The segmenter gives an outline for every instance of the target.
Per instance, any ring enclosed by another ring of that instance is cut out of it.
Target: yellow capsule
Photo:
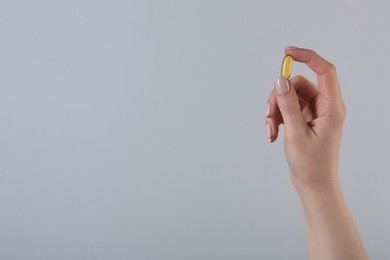
[[[286,78],[284,79],[289,79],[289,78],[291,74],[292,69],[293,59],[290,55],[286,55],[283,60],[281,70],[281,77]]]

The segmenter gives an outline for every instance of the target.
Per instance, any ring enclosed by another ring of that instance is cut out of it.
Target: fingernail
[[[289,82],[285,79],[281,77],[278,77],[275,82],[275,88],[277,91],[279,95],[283,95],[289,92],[290,88]]]
[[[270,114],[270,104],[268,100],[267,102],[267,106],[265,115],[267,118]]]
[[[269,123],[266,123],[265,125],[268,142],[271,142],[272,130],[272,129]]]
[[[298,47],[292,46],[288,46],[284,48],[287,50],[289,50],[300,49]]]

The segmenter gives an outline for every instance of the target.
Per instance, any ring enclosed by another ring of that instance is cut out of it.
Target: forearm
[[[338,177],[338,162],[344,122],[346,115],[346,108],[342,97],[341,90],[335,66],[312,50],[290,46],[285,49],[285,56],[281,76],[275,80],[274,89],[270,94],[266,112],[266,126],[268,142],[274,142],[278,137],[279,125],[284,124],[284,147],[293,185],[297,190],[303,205],[307,238],[309,259],[314,260],[353,260],[368,259],[368,257],[341,192]],[[317,76],[317,86],[302,76],[299,76],[289,79],[291,64],[284,62],[292,60],[306,64]]]
[[[306,190],[303,192],[298,192],[300,196],[304,211],[306,233],[307,239],[309,259],[313,259],[317,260],[324,259],[340,260],[353,259],[369,259],[361,241],[359,235],[352,218],[348,210],[340,189],[338,184],[333,184],[325,187]]]

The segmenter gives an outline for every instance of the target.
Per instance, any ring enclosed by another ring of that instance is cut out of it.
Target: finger
[[[310,81],[305,78],[305,77],[299,75],[290,79],[290,81],[294,87],[298,96],[299,100],[301,100],[307,103],[308,103],[312,102],[314,98],[318,95],[318,90],[316,86]]]
[[[282,122],[282,118],[280,117],[278,118],[266,118],[266,130],[268,142],[273,142],[278,138],[279,126]],[[267,125],[268,123],[269,127]]]
[[[281,117],[281,114],[279,108],[277,104],[276,97],[277,94],[274,88],[269,95],[267,107],[266,112],[266,117],[272,118],[276,118]]]
[[[278,77],[275,82],[275,88],[278,94],[276,97],[276,100],[284,121],[285,129],[287,133],[293,133],[299,131],[295,133],[302,133],[307,132],[308,127],[305,122],[302,115],[298,97],[294,87],[291,87],[292,83],[282,77]]]
[[[329,100],[341,99],[341,95],[339,83],[337,76],[336,70],[334,65],[323,58],[312,50],[300,48],[285,48],[285,54],[291,55],[295,61],[304,63],[312,70],[317,74],[317,81],[319,92],[331,99]]]
[[[295,89],[299,99],[301,101],[300,104],[309,103],[318,95],[318,91],[315,85],[311,82],[302,76],[296,76],[289,80],[293,84],[291,84]],[[268,101],[266,112],[266,117],[275,118],[281,117],[281,114],[278,105],[276,101],[276,96],[277,94],[275,90],[276,89],[272,90],[269,96]]]

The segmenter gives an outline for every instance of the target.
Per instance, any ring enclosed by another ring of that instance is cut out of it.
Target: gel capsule
[[[290,55],[286,55],[283,60],[281,70],[281,77],[288,79],[290,77],[292,69],[293,59]]]

